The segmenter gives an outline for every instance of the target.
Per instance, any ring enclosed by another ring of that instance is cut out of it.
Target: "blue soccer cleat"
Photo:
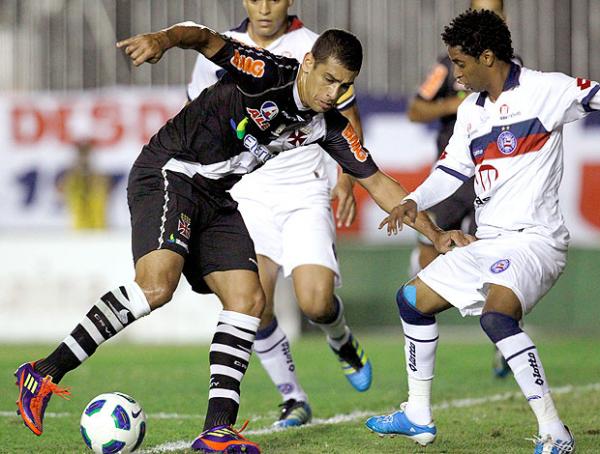
[[[309,423],[312,417],[312,413],[310,405],[304,401],[298,401],[294,399],[290,399],[279,405],[281,407],[281,414],[279,420],[272,425],[277,428],[284,428],[300,426]]]
[[[539,436],[533,439],[535,445],[534,454],[571,454],[575,452],[575,440],[572,433],[566,425],[565,428],[570,436],[570,440],[554,440],[551,435],[546,435],[543,437]]]
[[[332,350],[336,355],[341,364],[343,372],[350,383],[356,391],[363,392],[368,390],[371,385],[372,379],[372,368],[371,363],[366,354],[356,339],[351,334],[349,339],[338,351],[330,346]]]
[[[418,425],[411,422],[406,416],[404,411],[407,403],[401,404],[401,409],[389,415],[375,416],[368,419],[365,424],[368,429],[382,437],[387,436],[391,437],[398,435],[406,437],[422,446],[425,446],[432,443],[436,439],[437,430],[433,422],[427,425]]]

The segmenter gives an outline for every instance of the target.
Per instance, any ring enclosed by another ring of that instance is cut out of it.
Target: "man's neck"
[[[488,95],[491,101],[495,102],[501,94],[503,92],[505,84],[510,74],[511,64],[501,61],[503,62],[499,62],[499,68],[494,76],[489,88],[488,89]]]
[[[254,28],[251,21],[248,24],[248,34],[255,43],[262,48],[266,48],[279,38],[285,34],[288,27],[288,23],[286,19],[282,25],[273,35],[267,37],[255,33]]]

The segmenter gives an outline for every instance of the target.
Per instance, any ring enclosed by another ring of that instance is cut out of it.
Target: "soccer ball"
[[[127,453],[134,451],[141,445],[145,434],[146,426],[146,417],[140,405],[131,396],[118,392],[100,394],[90,401],[83,412],[80,422],[80,430],[85,444],[96,453],[108,454]]]

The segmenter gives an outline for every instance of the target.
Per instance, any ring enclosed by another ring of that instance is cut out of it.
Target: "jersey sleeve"
[[[353,84],[337,101],[336,108],[340,111],[346,110],[354,105],[356,101],[356,96],[354,86]]]
[[[477,98],[477,94],[472,94],[459,107],[457,113],[457,118],[452,135],[447,146],[440,156],[435,168],[443,171],[464,182],[474,175],[475,165],[471,156],[470,143],[467,130],[467,117],[473,102]]]
[[[431,70],[424,81],[420,86],[417,95],[418,98],[427,101],[431,101],[440,96],[443,96],[444,87],[448,84],[448,78],[450,74],[450,68],[445,64],[443,60],[439,60]]]
[[[350,122],[336,110],[325,113],[326,132],[324,137],[319,143],[324,150],[339,164],[344,172],[352,176],[360,179],[369,177],[379,170],[369,153],[367,149],[363,147]]]
[[[266,50],[248,46],[221,34],[226,43],[210,60],[227,71],[234,81],[242,91],[248,94],[259,94],[271,88],[283,85],[294,80],[297,69],[299,65],[297,60],[275,55]]]
[[[600,110],[600,86],[597,82],[581,78],[574,78],[561,73],[546,74],[550,81],[550,83],[546,88],[544,103],[544,114],[547,115],[546,120],[551,128],[553,129],[567,123],[572,122],[587,116],[591,112]]]
[[[199,55],[195,63],[190,83],[187,86],[187,96],[190,101],[196,98],[203,90],[217,82],[224,70],[206,58],[202,55]]]

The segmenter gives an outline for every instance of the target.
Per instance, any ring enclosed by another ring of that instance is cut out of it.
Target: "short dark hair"
[[[347,69],[351,71],[360,71],[363,57],[362,46],[359,39],[353,34],[344,30],[338,29],[329,29],[322,33],[315,42],[311,50],[317,64],[325,62],[330,57],[334,58]]]
[[[462,52],[473,57],[478,58],[486,49],[490,50],[501,60],[509,63],[514,56],[510,31],[504,20],[490,10],[474,10],[470,9],[453,19],[450,25],[446,26],[441,36],[445,44],[451,47],[461,46]]]

